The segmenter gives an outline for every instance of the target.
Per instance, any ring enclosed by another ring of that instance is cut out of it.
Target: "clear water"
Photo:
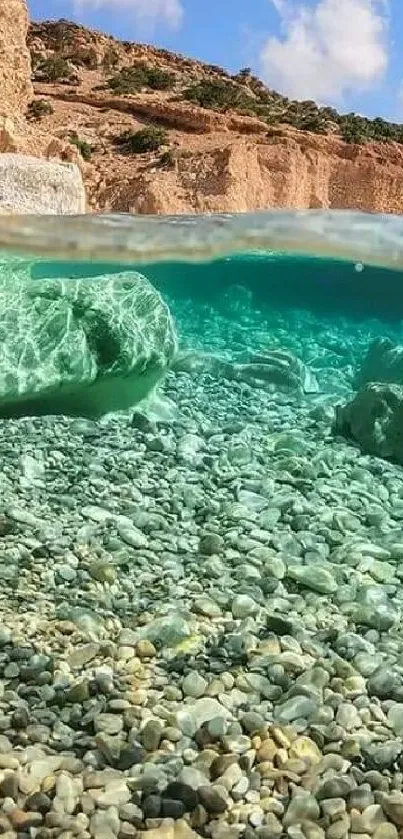
[[[0,767],[30,779],[18,791],[0,780],[0,792],[12,824],[27,823],[32,836],[129,837],[144,829],[169,830],[160,819],[172,817],[178,830],[218,839],[278,836],[334,838],[360,833],[392,838],[401,824],[403,739],[403,525],[403,362],[402,221],[357,215],[305,213],[195,220],[82,220],[47,221],[0,222],[2,255],[0,382],[1,515],[0,522]],[[135,285],[139,271],[152,285],[150,297]],[[35,821],[30,793],[46,795]],[[16,804],[32,816],[29,823],[11,812]],[[114,288],[126,291],[115,307]],[[89,777],[87,773],[108,769],[115,773]]]

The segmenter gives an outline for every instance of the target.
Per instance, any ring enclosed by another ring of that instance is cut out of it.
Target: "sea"
[[[401,217],[327,211],[273,212],[167,217],[105,216],[0,218],[0,832],[8,839],[198,839],[399,839],[403,829],[403,226]]]

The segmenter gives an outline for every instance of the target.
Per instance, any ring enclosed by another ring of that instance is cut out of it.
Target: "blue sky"
[[[32,19],[43,19],[64,17],[105,31],[127,40],[141,40],[171,49],[235,71],[248,65],[272,87],[292,97],[335,105],[338,109],[403,121],[403,0],[28,0]]]

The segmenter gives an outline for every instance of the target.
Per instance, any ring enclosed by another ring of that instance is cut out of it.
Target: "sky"
[[[329,104],[344,112],[353,111],[370,117],[379,116],[403,123],[403,0],[28,0],[31,16],[35,20],[66,18],[104,31],[126,40],[143,41],[221,66],[233,73],[247,65],[272,88],[292,98],[314,100],[322,104]]]

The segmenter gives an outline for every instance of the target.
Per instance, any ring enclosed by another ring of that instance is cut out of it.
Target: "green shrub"
[[[32,121],[39,122],[44,116],[50,115],[54,113],[54,109],[51,103],[44,99],[37,99],[29,103],[27,110],[27,120]]]
[[[129,130],[124,132],[123,134],[116,138],[115,142],[126,153],[140,154],[148,152],[156,151],[163,145],[168,144],[168,137],[167,133],[164,129],[157,126],[149,125],[137,131],[133,132]]]
[[[156,90],[167,90],[172,88],[174,84],[174,75],[157,67],[149,66],[141,62],[131,67],[124,68],[118,73],[107,80],[107,87],[117,93],[125,95],[135,93],[144,88]]]
[[[66,59],[58,56],[53,56],[39,62],[36,67],[36,75],[41,81],[50,82],[64,81],[70,79],[72,75],[71,69]]]
[[[76,133],[71,133],[69,139],[70,143],[76,146],[80,153],[83,159],[87,162],[91,160],[93,150],[92,146],[85,140],[80,138]]]
[[[341,136],[345,143],[360,144],[371,138],[370,137],[369,127],[370,121],[363,117],[357,115],[353,113],[349,113],[339,117],[339,126]]]
[[[168,149],[161,153],[158,161],[158,165],[162,168],[172,169],[175,165],[176,160],[174,152],[172,149]]]
[[[193,85],[184,90],[183,96],[186,100],[194,102],[200,106],[205,108],[216,109],[226,109],[236,106],[239,96],[239,89],[234,85],[225,81],[215,80],[204,80]]]
[[[215,109],[223,111],[230,109],[237,110],[242,110],[243,112],[256,113],[257,101],[246,93],[236,85],[228,81],[216,79],[210,80],[204,80],[189,87],[183,92],[184,99],[194,102],[202,107],[210,109]]]

